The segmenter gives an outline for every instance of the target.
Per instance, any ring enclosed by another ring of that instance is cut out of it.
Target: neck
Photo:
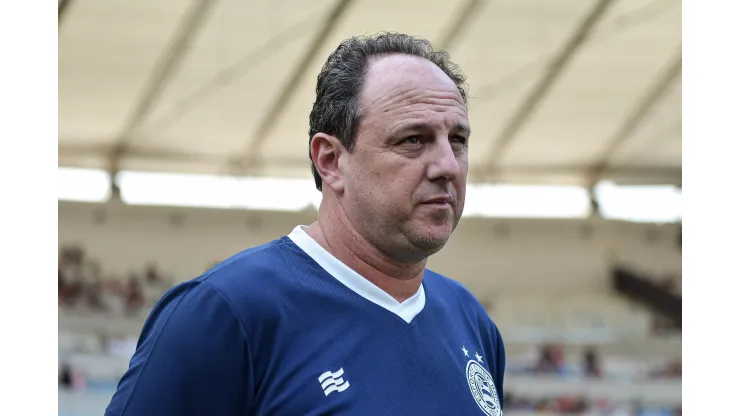
[[[305,232],[325,249],[343,263],[390,295],[400,303],[417,293],[422,282],[426,260],[414,263],[402,263],[389,258],[374,246],[354,228],[340,210],[334,210],[322,203],[319,213],[319,220],[308,227]]]

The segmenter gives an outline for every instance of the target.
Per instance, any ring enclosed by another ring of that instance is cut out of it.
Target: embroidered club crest
[[[491,374],[481,365],[476,360],[471,360],[467,362],[466,370],[466,374],[469,387],[474,399],[482,411],[489,416],[501,416],[503,415],[498,397]]]

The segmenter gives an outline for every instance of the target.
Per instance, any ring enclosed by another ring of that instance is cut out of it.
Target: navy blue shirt
[[[288,236],[237,254],[196,279],[174,287],[158,303],[144,325],[136,351],[107,410],[106,416],[241,415],[263,416],[356,415],[360,416],[501,415],[505,358],[501,335],[480,303],[461,284],[426,269],[419,292],[401,304],[337,260],[298,227]]]

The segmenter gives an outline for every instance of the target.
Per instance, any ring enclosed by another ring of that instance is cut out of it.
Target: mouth
[[[441,207],[446,206],[450,206],[450,208],[453,204],[453,200],[450,196],[446,196],[444,197],[438,197],[425,200],[422,203],[422,205],[439,206]]]

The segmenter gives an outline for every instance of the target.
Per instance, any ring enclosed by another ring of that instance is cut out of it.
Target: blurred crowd
[[[616,403],[605,399],[588,401],[585,397],[575,396],[566,396],[535,400],[530,398],[522,397],[504,393],[504,408],[508,411],[521,411],[537,413],[588,416],[682,416],[682,410],[680,406],[676,408],[644,405],[638,402]]]
[[[676,408],[645,405],[639,402],[617,403],[605,399],[597,400],[591,400],[579,395],[534,399],[530,397],[515,395],[508,393],[504,395],[504,408],[510,411],[522,411],[546,414],[568,414],[586,416],[681,416],[682,410],[680,406]],[[578,376],[595,379],[607,378],[611,375],[606,373],[602,361],[601,355],[596,347],[588,347],[583,349],[579,363],[567,362],[563,347],[556,344],[540,345],[533,363],[519,368],[506,368],[511,373],[520,373],[537,375]],[[641,376],[647,379],[681,379],[681,358],[661,363],[654,363]]]
[[[162,274],[154,263],[147,264],[142,271],[132,271],[127,277],[107,275],[103,270],[99,261],[88,256],[83,247],[79,246],[67,246],[61,248],[58,260],[58,296],[59,306],[68,309],[91,311],[102,311],[123,314],[135,314],[145,306],[145,286],[163,288],[169,286],[169,279]]]
[[[507,369],[512,373],[541,375],[578,376],[597,379],[602,378],[607,378],[616,374],[606,374],[601,355],[596,347],[587,347],[583,349],[579,362],[569,362],[565,357],[563,346],[556,344],[545,344],[540,346],[532,363],[524,366],[507,365]],[[633,375],[644,379],[680,379],[682,375],[682,361],[680,357],[662,362],[652,361],[650,366]]]

